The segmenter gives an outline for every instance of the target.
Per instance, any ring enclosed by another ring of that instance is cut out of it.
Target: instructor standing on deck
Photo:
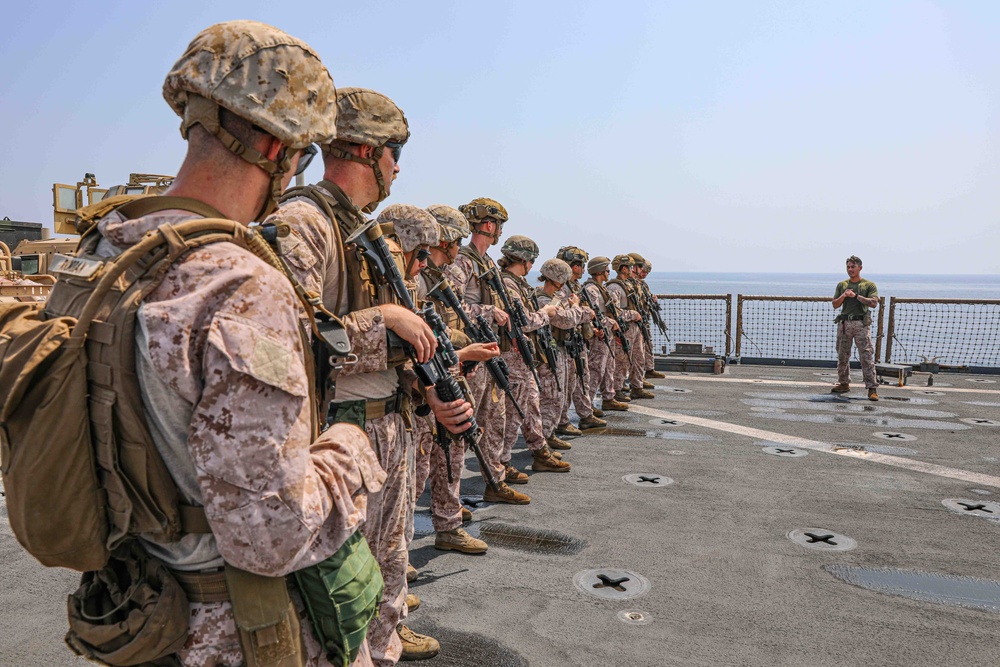
[[[871,318],[870,309],[877,307],[879,302],[876,284],[861,277],[862,260],[853,255],[846,260],[846,268],[849,279],[838,283],[832,303],[833,308],[843,308],[835,319],[837,326],[838,382],[832,389],[832,393],[847,393],[850,389],[849,363],[853,341],[857,346],[864,380],[869,400],[878,401],[873,345],[870,333]]]

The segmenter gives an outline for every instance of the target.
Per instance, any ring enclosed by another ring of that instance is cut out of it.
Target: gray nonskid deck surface
[[[1000,614],[886,594],[850,585],[823,568],[834,565],[886,568],[996,580],[1000,522],[960,514],[942,505],[944,499],[1000,500],[1000,426],[968,424],[962,418],[1000,420],[1000,386],[967,382],[964,375],[937,375],[953,387],[883,387],[877,410],[867,410],[860,382],[845,400],[830,403],[828,377],[807,369],[772,368],[737,365],[721,376],[671,374],[655,384],[689,391],[656,390],[656,399],[634,403],[688,422],[672,426],[651,424],[656,414],[608,413],[610,425],[632,435],[592,435],[576,439],[564,459],[574,464],[571,474],[533,474],[523,490],[533,497],[529,506],[480,505],[473,514],[479,528],[491,523],[537,529],[584,541],[582,549],[542,553],[495,546],[483,557],[434,550],[432,535],[417,535],[410,559],[422,572],[413,590],[423,601],[407,622],[414,628],[433,630],[443,641],[444,653],[427,665],[1000,665]],[[75,586],[76,574],[42,569],[19,549],[4,521],[0,531],[0,605],[5,632],[0,634],[0,664],[81,665],[63,646],[65,594]],[[648,579],[651,590],[639,597],[617,601],[588,595],[573,584],[576,572],[599,569],[632,571]],[[835,532],[858,542],[853,550],[828,552],[802,547],[787,537],[794,529]],[[792,437],[809,444],[804,457],[781,457],[761,450]],[[674,479],[662,488],[641,488],[622,479],[637,472]],[[474,471],[467,471],[462,494],[480,495],[484,486]],[[641,612],[648,623],[628,625],[617,617],[622,610]],[[667,430],[698,435],[697,439],[646,437]],[[517,448],[513,462],[530,473],[530,455]],[[900,456],[866,452],[863,447],[895,447]],[[916,437],[903,439],[875,436],[886,431]],[[427,512],[427,493],[418,503],[418,512]],[[923,384],[927,376],[915,376],[910,383]],[[910,469],[927,463],[932,472]]]

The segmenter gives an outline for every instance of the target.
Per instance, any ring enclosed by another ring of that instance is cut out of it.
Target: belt
[[[172,574],[186,594],[189,602],[204,603],[209,603],[229,601],[230,599],[224,570],[220,568],[216,570],[197,572],[170,570]]]
[[[399,392],[387,398],[371,400],[365,401],[365,417],[366,421],[374,420],[389,414],[397,413],[401,412],[403,401],[403,396],[402,392]]]
[[[842,321],[861,321],[866,317],[863,315],[849,315],[841,317]]]

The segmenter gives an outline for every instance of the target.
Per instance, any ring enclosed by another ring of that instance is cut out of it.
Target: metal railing
[[[948,366],[993,369],[1000,367],[1000,299],[930,299],[890,297],[885,361],[910,364],[933,362]]]
[[[718,353],[724,349],[727,357],[732,353],[732,294],[660,294],[655,296],[658,302],[660,314],[667,327],[667,336],[661,334],[655,325],[651,327],[653,349],[656,354],[665,354],[669,352],[671,344],[680,341],[696,341],[712,347]]]

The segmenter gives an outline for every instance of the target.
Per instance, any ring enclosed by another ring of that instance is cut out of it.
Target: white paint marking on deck
[[[868,461],[961,481],[981,486],[1000,488],[1000,477],[956,469],[900,457],[863,451],[851,448],[838,447],[832,444],[746,426],[686,415],[676,414],[632,403],[629,407],[629,412],[667,419],[683,420],[688,424],[796,447]]]
[[[666,379],[670,381],[691,381],[733,383],[738,383],[764,385],[793,386],[816,386],[831,387],[831,382],[771,380],[754,378],[727,378],[711,376],[698,377],[694,376],[688,376],[668,375]],[[941,387],[934,385],[930,387],[909,385],[902,387],[891,385],[881,385],[878,389],[912,391],[940,391],[944,393],[955,393],[1000,394],[1000,390],[996,389]]]

